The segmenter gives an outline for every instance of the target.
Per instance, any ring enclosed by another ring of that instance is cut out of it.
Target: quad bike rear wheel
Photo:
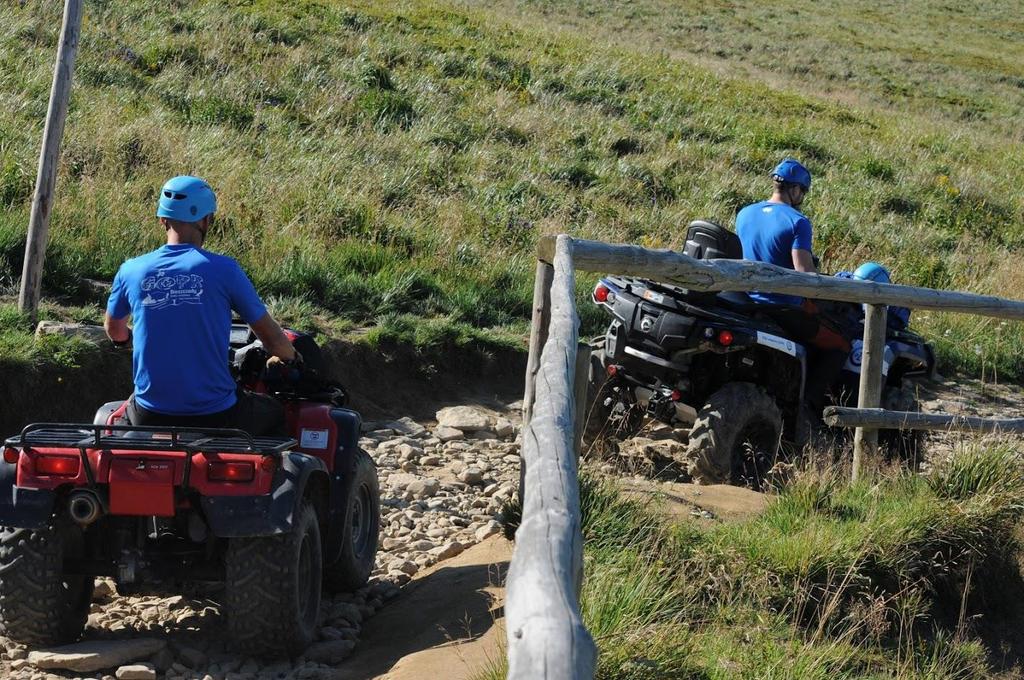
[[[699,412],[690,434],[687,455],[689,475],[701,484],[734,483],[747,485],[759,490],[763,486],[767,475],[776,462],[782,429],[782,414],[775,402],[762,388],[750,383],[736,382],[727,384],[714,393]]]
[[[229,636],[238,650],[264,657],[298,656],[312,641],[318,625],[322,579],[322,547],[318,519],[312,503],[303,502],[297,511],[291,533],[274,536],[229,539],[226,560],[226,608]]]
[[[341,553],[339,559],[324,569],[324,586],[330,592],[347,592],[355,590],[366,583],[374,567],[379,533],[380,511],[379,483],[374,463],[366,452],[359,448],[356,454],[352,484],[346,503]]]
[[[68,575],[63,573],[64,557],[81,556],[84,551],[84,537],[81,529],[69,522],[57,519],[55,526],[34,530],[3,527],[0,531],[0,634],[25,645],[48,646],[67,644],[80,637],[86,622],[94,588],[94,579],[89,576]]]
[[[612,388],[612,383],[606,372],[604,349],[593,349],[591,353],[589,375],[584,417],[585,421],[581,451],[585,454],[601,456],[615,451],[617,442],[635,435],[642,425],[644,413],[634,404],[626,404],[620,399],[615,399]]]

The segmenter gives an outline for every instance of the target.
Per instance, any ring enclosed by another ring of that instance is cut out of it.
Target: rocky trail
[[[318,640],[299,659],[269,660],[238,656],[228,647],[216,591],[119,596],[109,581],[98,581],[84,641],[62,650],[30,650],[0,638],[0,677],[27,680],[70,678],[113,680],[254,680],[359,679],[471,678],[503,657],[502,586],[512,551],[498,521],[503,505],[513,497],[519,479],[519,403],[502,405],[492,402],[487,406],[456,406],[439,410],[434,420],[419,422],[409,418],[365,423],[361,444],[377,463],[381,492],[381,538],[376,568],[367,586],[356,593],[324,597]],[[650,480],[639,467],[625,475],[621,465],[588,461],[594,472],[615,475],[628,495],[658,503],[668,514],[697,521],[728,521],[758,513],[768,500],[763,494],[731,486],[698,486],[674,480]],[[923,410],[980,415],[1018,416],[1024,404],[1024,389],[962,380],[925,384],[918,391]],[[671,437],[647,432],[625,446],[635,461],[659,452],[669,455],[680,444]],[[949,454],[966,436],[943,433],[928,434],[926,455],[933,460]]]

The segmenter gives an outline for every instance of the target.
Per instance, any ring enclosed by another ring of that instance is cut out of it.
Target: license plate
[[[663,295],[650,290],[645,290],[642,294],[643,298],[657,304],[663,304],[665,299]]]

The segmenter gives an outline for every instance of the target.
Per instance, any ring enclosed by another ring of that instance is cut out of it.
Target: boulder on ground
[[[446,427],[468,432],[488,429],[494,421],[492,416],[476,408],[469,406],[454,406],[441,409],[435,414],[439,427]]]
[[[157,674],[156,670],[151,664],[134,664],[119,667],[115,673],[117,680],[156,680]]]
[[[442,443],[450,441],[460,440],[465,438],[465,434],[462,430],[451,427],[443,426],[439,426],[435,431],[435,435]]]
[[[414,499],[422,499],[434,496],[440,490],[440,483],[437,479],[426,477],[409,483],[406,489],[407,493]]]
[[[140,638],[129,640],[97,641],[84,642],[43,650],[29,652],[29,662],[37,668],[75,671],[81,673],[89,673],[94,671],[118,667],[142,659],[152,657],[165,647],[165,641],[152,638]]]
[[[62,322],[45,320],[39,322],[36,328],[36,336],[41,337],[45,335],[60,335],[66,337],[79,337],[96,344],[103,343],[109,341],[103,326],[89,324]]]
[[[636,437],[620,443],[619,454],[624,457],[635,457],[654,461],[665,460],[686,461],[687,445],[673,438],[658,439],[652,439],[644,437]]]

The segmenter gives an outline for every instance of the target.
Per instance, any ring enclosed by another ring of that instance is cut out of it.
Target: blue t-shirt
[[[763,201],[745,207],[738,214],[736,220],[736,230],[742,244],[744,259],[769,263],[789,269],[793,269],[792,249],[812,251],[812,227],[807,217],[788,204]],[[803,298],[782,294],[750,293],[750,297],[757,301],[775,304],[800,305]]]
[[[136,402],[145,409],[168,415],[206,415],[226,410],[236,403],[236,386],[228,366],[231,310],[235,310],[246,323],[253,323],[265,315],[266,309],[245,273],[234,259],[206,251],[189,244],[168,245],[123,263],[115,277],[107,306],[110,316],[117,319],[133,316],[133,366]]]

